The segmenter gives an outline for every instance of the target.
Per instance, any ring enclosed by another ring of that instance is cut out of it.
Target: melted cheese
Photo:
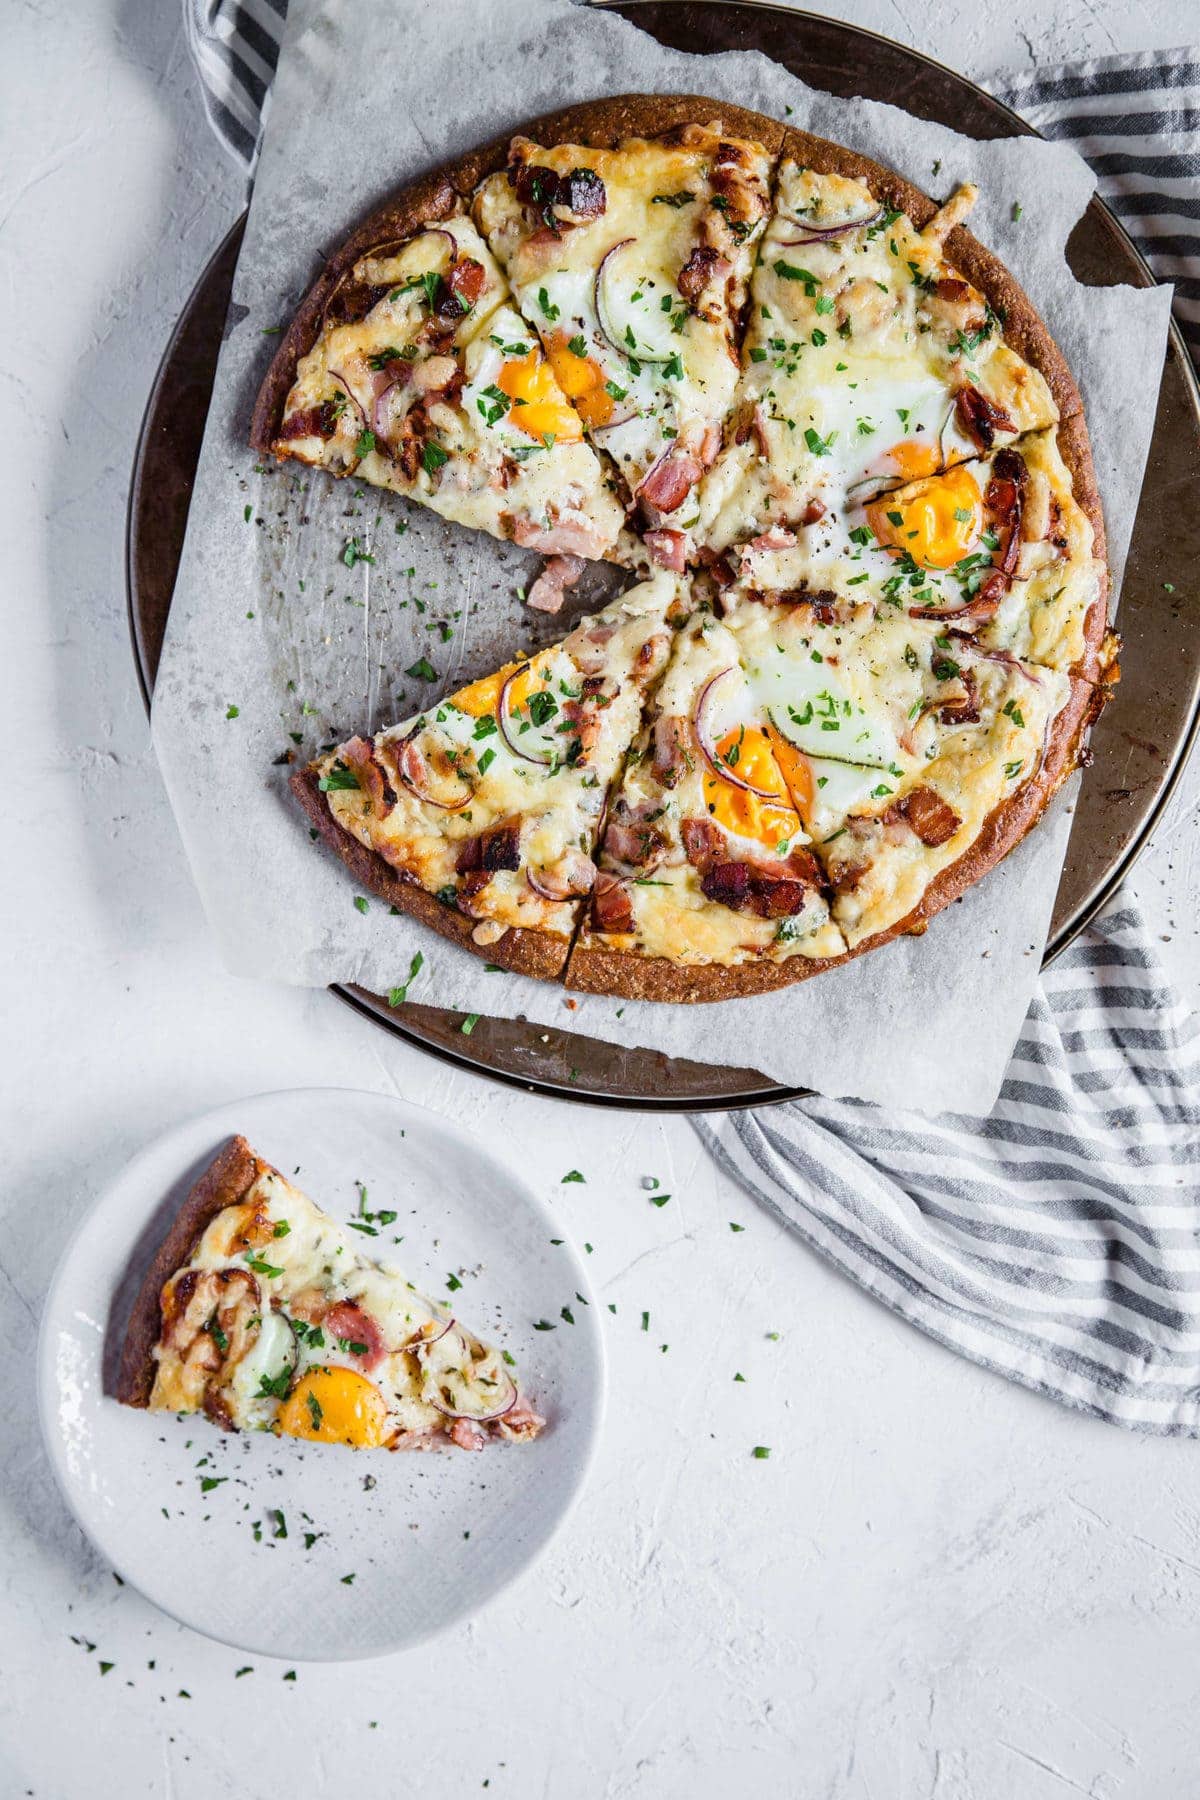
[[[796,542],[781,549],[747,549],[740,559],[745,580],[768,593],[827,589],[881,612],[906,614],[910,607],[934,607],[950,613],[969,601],[990,569],[997,544],[982,507],[994,458],[980,458],[906,486],[894,486],[874,500],[874,487],[795,534]],[[1028,476],[1021,545],[1012,580],[995,617],[974,625],[979,643],[1058,670],[1071,670],[1085,653],[1085,622],[1101,591],[1105,571],[1093,552],[1093,528],[1073,497],[1070,475],[1058,450],[1054,429],[1022,437],[1017,447]]]
[[[611,817],[647,820],[666,843],[662,858],[629,882],[635,932],[610,940],[649,956],[663,956],[679,963],[732,965],[750,960],[837,956],[845,947],[820,893],[809,889],[802,912],[792,917],[763,919],[709,900],[703,893],[701,873],[688,858],[682,828],[686,820],[713,821],[725,835],[725,861],[749,861],[785,876],[788,852],[809,842],[799,810],[808,787],[800,761],[785,747],[782,760],[774,751],[769,721],[741,670],[737,644],[727,629],[708,615],[699,615],[682,630],[656,696],[655,716],[693,722],[677,780],[668,787],[654,771],[654,722],[648,722],[632,752]],[[711,763],[701,751],[694,723],[704,690],[703,731],[715,755]],[[722,767],[747,780],[769,798],[750,794],[722,776]]]
[[[924,238],[901,213],[878,217],[831,239],[806,242],[808,232],[845,219],[870,220],[878,211],[866,185],[785,164],[779,172],[777,204],[763,241],[752,284],[752,306],[737,397],[738,414],[754,427],[728,448],[701,488],[699,535],[716,549],[748,541],[778,524],[797,525],[812,501],[837,512],[863,483],[910,478],[977,455],[979,446],[962,430],[953,401],[958,388],[968,382],[1009,415],[1014,430],[997,434],[999,441],[1055,422],[1058,413],[1043,377],[1003,344],[997,320],[943,259],[935,237]]]

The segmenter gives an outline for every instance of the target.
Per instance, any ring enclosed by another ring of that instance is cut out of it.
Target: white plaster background
[[[987,1800],[1173,1800],[1196,1791],[1200,1761],[1200,1447],[1132,1438],[1011,1389],[925,1341],[830,1273],[713,1172],[685,1123],[565,1107],[457,1075],[368,1029],[329,996],[234,980],[216,964],[151,755],[126,641],[122,560],[124,507],[136,429],[163,342],[199,270],[242,205],[242,178],[207,135],[172,0],[3,0],[0,114],[0,371],[4,410],[0,532],[8,563],[0,701],[7,737],[0,927],[0,1334],[5,1372],[0,1428],[0,1796],[41,1800],[254,1800],[356,1789],[371,1795],[591,1796]],[[608,1322],[613,1402],[596,1477],[574,1521],[538,1571],[482,1617],[413,1656],[360,1666],[299,1669],[236,1655],[169,1623],[99,1564],[64,1511],[41,1454],[31,1396],[36,1314],[63,1241],[92,1194],[151,1133],[240,1092],[326,1080],[392,1090],[529,1147],[530,1168],[573,1237],[594,1243],[593,1279],[621,1311]],[[825,9],[913,43],[976,77],[1077,55],[1174,45],[1196,35],[1194,0],[1011,1],[1006,7],[844,0]],[[1178,982],[1200,1005],[1200,768],[1187,781],[1134,882]],[[675,1196],[659,1211],[638,1185],[649,1173]],[[588,1185],[557,1186],[573,1165]]]

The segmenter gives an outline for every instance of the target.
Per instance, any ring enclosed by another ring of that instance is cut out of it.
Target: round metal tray
[[[1179,334],[1172,328],[1146,477],[1121,593],[1122,681],[1092,737],[1094,761],[1082,785],[1045,956],[1051,961],[1103,905],[1144,847],[1191,747],[1200,717],[1200,646],[1175,594],[1166,586],[1200,561],[1200,390]],[[233,226],[197,283],[167,346],[148,404],[137,450],[128,514],[127,573],[130,624],[139,678],[149,705],[171,601],[232,281],[245,220]],[[777,6],[723,0],[624,0],[612,8],[670,46],[693,51],[759,49],[814,86],[844,97],[880,98],[980,139],[1032,134],[1029,126],[981,89],[930,59],[858,27]],[[532,1090],[602,1104],[658,1110],[713,1110],[780,1101],[796,1093],[751,1070],[697,1064],[518,1021],[480,1019],[470,1037],[462,1036],[461,1015],[411,1003],[392,1010],[382,998],[357,987],[332,990],[365,1017],[447,1061]],[[1068,256],[1076,276],[1087,284],[1152,285],[1150,272],[1113,216],[1094,199],[1071,237]]]

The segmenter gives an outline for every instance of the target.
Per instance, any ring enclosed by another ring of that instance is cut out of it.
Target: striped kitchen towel
[[[1140,249],[1158,280],[1175,284],[1174,312],[1193,359],[1200,364],[1200,48],[1105,57],[994,82],[995,93],[1047,137],[1070,141],[1096,173],[1098,191]]]
[[[1113,1422],[1157,1433],[1200,1436],[1200,1025],[1173,994],[1136,908],[1120,900],[1045,971],[990,1117],[886,1113],[861,1102],[813,1097],[774,1108],[691,1122],[720,1165],[783,1223],[860,1285],[939,1342],[1017,1382]]]
[[[864,1288],[935,1339],[1008,1378],[1105,1419],[1150,1432],[1200,1435],[1200,1029],[1171,992],[1135,906],[1121,898],[1043,974],[995,1108],[988,1118],[885,1113],[862,1103],[813,1097],[773,1109],[691,1121],[716,1160],[782,1222]],[[1101,191],[1160,278],[1176,283],[1176,313],[1194,355],[1200,352],[1200,53],[1179,51],[1099,60],[1013,79],[996,91],[1048,136],[1072,140],[1092,165]],[[216,134],[249,170],[254,165],[288,0],[183,0],[188,39]]]

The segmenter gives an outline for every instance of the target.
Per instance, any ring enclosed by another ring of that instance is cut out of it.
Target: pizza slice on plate
[[[883,933],[914,929],[1006,852],[1037,818],[1076,759],[1081,734],[1092,718],[1097,693],[1091,684],[1069,674],[1035,666],[892,608],[876,619],[869,604],[833,602],[832,596],[767,600],[753,592],[731,595],[729,624],[748,682],[765,716],[807,771],[800,812],[831,891],[831,915],[852,951]]]
[[[270,449],[280,458],[292,458],[408,496],[444,517],[545,552],[600,558],[610,549],[624,520],[622,509],[540,344],[509,303],[507,283],[471,221],[454,215],[397,245],[384,245],[359,257],[328,297],[314,342],[299,360]]]
[[[592,856],[609,788],[638,727],[645,695],[665,665],[672,637],[667,615],[690,604],[684,587],[663,573],[627,592],[555,645],[525,657],[371,738],[357,736],[293,778],[293,787],[316,826],[366,887],[501,966],[543,976],[561,972],[582,899],[596,877]]]
[[[126,1333],[117,1398],[131,1406],[184,1414],[203,1413],[225,1429],[264,1430],[317,1442],[361,1448],[426,1448],[446,1439],[463,1448],[480,1450],[489,1439],[524,1441],[537,1436],[544,1423],[522,1394],[509,1354],[486,1344],[452,1315],[445,1303],[423,1298],[394,1265],[367,1257],[361,1236],[341,1226],[236,1137],[220,1153],[187,1197],[142,1285]]]
[[[846,947],[831,919],[823,872],[813,855],[802,815],[808,803],[809,768],[772,721],[742,672],[737,645],[727,628],[708,612],[698,612],[681,630],[610,808],[599,854],[590,914],[570,960],[567,985],[640,998],[702,1001],[761,991],[797,979],[803,962],[815,970]]]
[[[519,308],[541,337],[560,385],[574,402],[593,442],[609,454],[650,530],[646,545],[663,565],[682,571],[695,484],[716,455],[737,379],[737,337],[754,247],[767,211],[770,159],[760,144],[722,136],[719,127],[688,124],[654,139],[630,139],[609,150],[570,143],[544,147],[525,138],[513,139],[507,168],[486,178],[475,199],[475,216],[511,282]]]
[[[805,169],[789,158],[780,167],[774,210],[759,248],[734,419],[721,457],[702,485],[697,542],[716,551],[756,539],[783,543],[801,534],[860,492],[933,474],[1058,420],[1059,409],[1045,378],[1004,341],[1002,323],[984,294],[947,262],[942,245],[974,201],[975,189],[960,191],[919,231],[902,212],[877,198],[864,181]]]

